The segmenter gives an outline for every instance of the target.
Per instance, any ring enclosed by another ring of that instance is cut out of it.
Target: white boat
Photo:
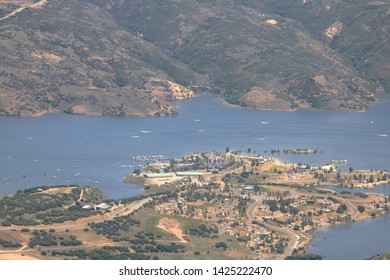
[[[204,132],[204,130],[202,129],[200,130],[197,131],[199,132]]]
[[[382,137],[388,137],[388,135],[386,134],[382,134],[378,136]]]
[[[132,138],[140,138],[140,136],[136,135],[132,136],[130,137]]]
[[[151,133],[151,131],[146,130],[142,130],[139,132],[144,133]]]
[[[200,119],[195,119],[195,122],[200,122]]]
[[[269,122],[262,121],[261,124],[269,124]]]

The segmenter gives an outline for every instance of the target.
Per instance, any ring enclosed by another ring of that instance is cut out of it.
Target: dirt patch
[[[240,99],[247,104],[251,104],[254,108],[264,110],[291,110],[291,103],[285,100],[275,97],[275,95],[268,91],[260,87],[254,87]]]
[[[19,232],[10,230],[6,230],[4,231],[0,231],[0,238],[10,242],[23,242],[25,241],[23,237]]]
[[[157,97],[164,99],[178,100],[186,98],[194,97],[194,92],[190,89],[182,86],[178,84],[171,81],[158,79],[159,78],[153,78],[145,84],[146,91],[152,94]]]
[[[183,238],[183,233],[180,227],[180,223],[176,220],[167,218],[162,218],[164,219],[161,219],[156,227],[160,228],[174,235],[181,241],[178,241],[182,243],[186,243],[188,242],[184,239]]]
[[[64,60],[63,58],[54,54],[49,53],[45,52],[38,52],[40,53],[35,52],[31,54],[31,57],[35,59],[40,59],[44,60],[49,63],[53,64],[57,64]]]
[[[313,79],[317,84],[321,86],[325,86],[327,84],[327,80],[325,76],[321,74],[316,74],[313,78]]]
[[[39,258],[35,256],[31,255],[25,255],[24,253],[18,252],[13,252],[1,253],[0,251],[0,260],[38,260]]]
[[[57,193],[66,194],[70,194],[72,189],[74,189],[74,187],[68,187],[64,188],[50,188],[43,191],[40,193],[51,194],[59,194]]]

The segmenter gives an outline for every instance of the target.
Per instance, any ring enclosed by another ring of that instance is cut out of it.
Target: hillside
[[[262,2],[261,7],[271,12],[277,13],[278,15],[292,19],[299,22],[299,27],[311,34],[313,38],[321,41],[330,46],[331,48],[347,57],[351,64],[362,73],[367,80],[381,85],[388,91],[390,91],[390,53],[389,49],[390,41],[390,0],[379,1],[359,0],[355,1],[347,0],[322,0],[318,1],[310,0],[297,0],[293,1],[283,0],[266,0]]]
[[[173,105],[168,101],[193,96],[193,91],[206,89],[219,93],[230,103],[261,109],[280,109],[287,110],[302,107],[336,110],[364,110],[373,99],[374,86],[382,85],[389,89],[389,60],[387,28],[388,24],[388,4],[384,2],[374,4],[361,0],[356,7],[349,1],[256,1],[247,0],[179,1],[125,0],[121,1],[81,0],[60,1],[52,0],[39,7],[24,10],[12,17],[0,21],[0,114],[28,116],[53,111],[65,111],[80,114],[111,115],[158,115],[171,114]],[[367,40],[362,40],[362,34],[354,32],[364,22],[368,23]],[[335,2],[331,9],[327,9],[326,2]],[[357,21],[349,17],[354,14],[359,16]],[[348,10],[349,5],[354,7],[354,12]],[[375,17],[379,10],[381,16]]]
[[[80,1],[53,1],[41,8],[31,9],[18,13],[15,17],[0,22],[1,47],[0,60],[0,92],[1,96],[0,107],[2,114],[11,115],[28,115],[57,110],[83,114],[124,115],[170,114],[172,105],[162,99],[171,97],[174,99],[192,95],[191,91],[175,84],[169,73],[178,73],[176,77],[182,85],[193,78],[193,73],[188,67],[170,58],[158,48],[117,25],[111,15],[93,5]]]

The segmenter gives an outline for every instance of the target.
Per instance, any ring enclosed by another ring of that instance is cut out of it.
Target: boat
[[[383,137],[388,137],[388,135],[386,134],[381,134],[378,136]]]
[[[200,122],[200,119],[195,119],[195,122]]]
[[[136,135],[132,136],[130,137],[132,138],[140,138],[140,136]]]
[[[261,124],[269,124],[269,122],[263,121],[262,120]]]
[[[144,133],[151,133],[151,131],[146,130],[142,130],[139,132]]]
[[[347,163],[347,160],[331,160],[332,163],[338,163],[342,164],[343,163]]]

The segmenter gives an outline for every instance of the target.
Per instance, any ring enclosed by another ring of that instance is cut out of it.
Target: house
[[[172,173],[147,173],[143,176],[146,178],[152,179],[163,178],[169,178],[173,176]]]
[[[97,205],[94,206],[95,210],[106,210],[104,211],[110,210],[111,206],[109,204],[105,203],[99,203],[101,204]]]
[[[244,192],[251,193],[254,191],[254,186],[252,185],[250,186],[244,187],[242,191]]]

